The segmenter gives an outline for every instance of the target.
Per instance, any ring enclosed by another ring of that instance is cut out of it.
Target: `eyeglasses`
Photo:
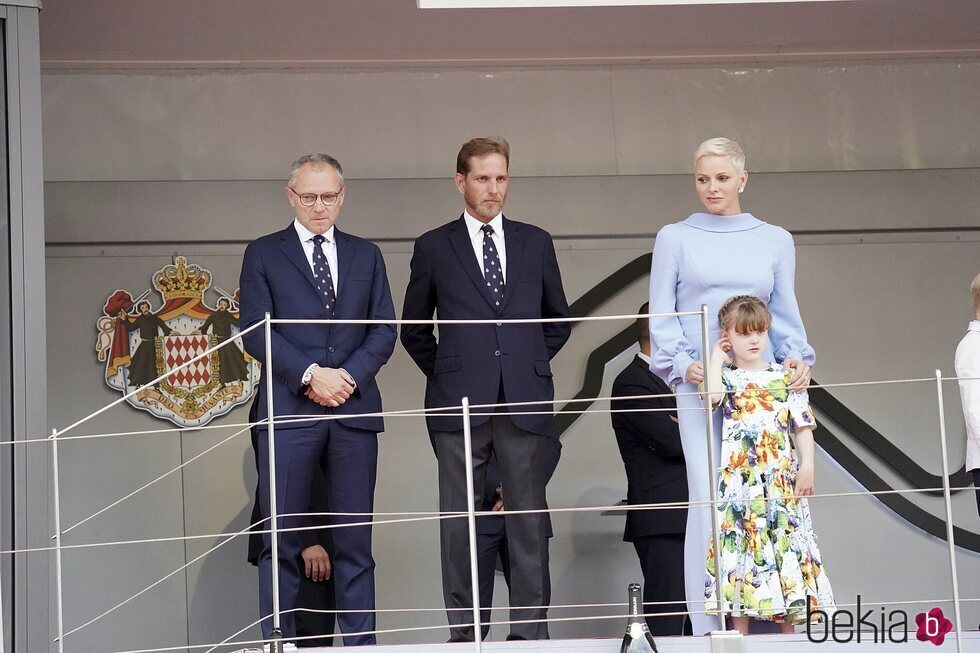
[[[339,192],[329,192],[321,194],[307,193],[300,194],[290,187],[286,187],[298,198],[300,203],[306,207],[312,207],[316,204],[317,198],[321,201],[324,207],[330,207],[336,204],[344,189],[343,185]]]

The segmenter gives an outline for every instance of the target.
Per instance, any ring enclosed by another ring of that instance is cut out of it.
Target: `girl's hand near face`
[[[732,346],[727,334],[723,333],[720,339],[715,343],[714,350],[714,354],[723,357],[723,359],[731,362],[732,358],[731,356]]]

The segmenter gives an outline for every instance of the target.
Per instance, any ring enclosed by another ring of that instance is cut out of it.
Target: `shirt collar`
[[[298,220],[294,218],[294,227],[300,239],[300,241],[304,243],[313,239],[316,235],[301,224]],[[332,225],[323,235],[326,240],[332,243],[336,240],[334,238],[335,225]]]
[[[636,353],[636,355],[645,363],[649,366],[650,362],[650,357],[642,352],[642,351]]]
[[[484,223],[471,215],[468,211],[464,209],[463,217],[466,224],[469,235],[473,238],[477,236],[481,231]],[[494,234],[498,236],[503,236],[502,216],[502,211],[486,224],[493,226]]]
[[[980,333],[980,320],[972,320],[969,324],[968,331],[971,331]]]

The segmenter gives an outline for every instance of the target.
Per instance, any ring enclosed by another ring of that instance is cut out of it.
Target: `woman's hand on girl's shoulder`
[[[689,365],[685,375],[685,377],[688,382],[696,385],[702,383],[704,380],[704,368],[701,361],[694,361]]]
[[[784,367],[792,371],[792,374],[789,379],[787,387],[790,391],[807,390],[811,379],[811,367],[800,360],[792,359],[788,359],[783,362]]]

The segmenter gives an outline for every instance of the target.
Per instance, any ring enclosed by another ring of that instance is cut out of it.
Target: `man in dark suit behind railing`
[[[542,639],[548,637],[546,618],[550,595],[548,556],[549,517],[542,513],[515,515],[509,511],[547,509],[546,495],[548,439],[556,434],[551,405],[555,393],[550,362],[570,336],[568,323],[507,324],[493,320],[567,318],[568,310],[551,235],[539,227],[506,219],[502,213],[509,180],[509,145],[502,139],[478,138],[464,144],[457,157],[456,185],[464,200],[465,210],[459,218],[420,236],[415,242],[403,313],[405,319],[483,319],[491,322],[477,325],[440,325],[438,340],[431,325],[405,325],[401,332],[402,343],[426,377],[425,408],[459,406],[464,396],[473,404],[538,401],[542,404],[511,408],[507,411],[477,410],[472,420],[475,508],[483,502],[485,467],[492,451],[497,454],[506,495],[505,523],[511,566],[510,605],[524,608],[511,610],[511,618],[528,622],[512,624],[509,639]],[[443,587],[452,641],[472,641],[474,634],[466,608],[473,607],[466,521],[461,519],[440,520]],[[438,460],[440,511],[447,512],[467,511],[465,464],[461,417],[428,413],[427,426]]]
[[[676,401],[671,395],[653,398],[612,400],[611,408],[624,411],[648,409],[648,412],[613,412],[611,418],[620,452],[624,462],[628,483],[627,504],[644,504],[688,502],[688,495],[685,466],[676,413]],[[685,611],[684,566],[684,538],[687,514],[686,508],[671,509],[631,510],[627,512],[624,540],[634,543],[644,578],[643,603],[676,602],[668,605],[644,605],[644,614]],[[635,321],[640,351],[613,383],[612,397],[623,397],[672,394],[672,389],[649,370],[650,345],[648,319],[644,317]],[[646,618],[653,635],[678,635],[690,632],[684,615]],[[648,313],[648,303],[637,311],[642,314]]]
[[[266,384],[270,373],[276,425],[277,514],[305,513],[310,505],[312,479],[318,468],[323,475],[333,525],[371,522],[377,470],[378,434],[383,428],[381,396],[375,378],[392,353],[396,339],[394,324],[329,324],[291,323],[271,326],[272,361],[267,361],[263,328],[242,336],[246,351],[264,365],[255,403],[258,423],[259,493],[263,518],[270,515],[269,492]],[[395,320],[384,262],[379,248],[368,241],[341,231],[335,225],[347,193],[340,164],[332,156],[320,154],[303,156],[294,163],[284,192],[296,218],[282,230],[254,240],[246,249],[242,263],[240,319],[243,330],[262,320],[267,312],[277,319]],[[371,525],[335,528],[333,570],[339,614],[337,620],[346,646],[377,643],[374,634],[354,635],[375,630],[374,560],[371,550]],[[281,610],[294,608],[303,573],[299,566],[301,541],[295,532],[283,532],[278,547]],[[266,536],[259,561],[260,609],[264,637],[270,637],[273,600],[271,540]],[[294,613],[282,612],[282,638],[296,636]],[[302,519],[283,518],[280,527],[304,526]]]

